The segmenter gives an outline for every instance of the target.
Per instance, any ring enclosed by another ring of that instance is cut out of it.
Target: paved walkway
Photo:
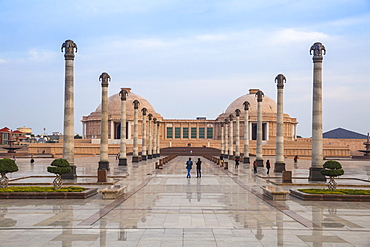
[[[110,157],[110,183],[119,180],[128,185],[128,194],[115,200],[103,200],[101,194],[82,200],[0,200],[0,246],[172,246],[342,246],[370,246],[370,202],[307,202],[288,196],[288,200],[276,202],[263,198],[260,186],[269,184],[264,168],[259,168],[258,177],[252,173],[249,165],[241,164],[237,170],[231,164],[228,172],[203,158],[202,177],[197,179],[194,170],[190,179],[186,179],[185,162],[189,157],[178,157],[166,165],[163,170],[154,170],[154,163],[157,159],[134,164],[129,163],[127,168],[119,167],[114,157]],[[347,180],[341,180],[338,184],[368,186],[370,161],[341,161],[345,168]],[[76,159],[78,183],[85,183],[92,187],[105,188],[101,185],[92,185],[97,179],[89,176],[97,175],[98,157]],[[47,176],[46,168],[52,159],[37,159],[33,167],[29,163],[29,159],[18,159],[19,172],[11,174],[10,179],[20,178],[32,175]],[[288,170],[292,170],[294,176],[307,176],[310,161],[300,160],[296,166],[290,160],[286,162]],[[34,178],[30,177],[26,179],[13,180],[12,183],[52,183],[53,177]],[[278,180],[272,171],[270,179]],[[272,164],[274,157],[266,157]],[[353,176],[364,180],[352,180]],[[121,177],[128,172],[127,178]]]

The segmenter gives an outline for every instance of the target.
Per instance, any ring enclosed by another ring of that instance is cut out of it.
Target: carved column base
[[[127,166],[127,158],[119,158],[119,162],[118,165],[121,166]]]
[[[99,165],[98,170],[102,170],[104,169],[108,171],[110,170],[109,165],[109,161],[99,161]]]
[[[157,157],[157,154],[153,154],[152,157],[155,158]]]
[[[152,155],[147,155],[149,156],[146,158],[151,159],[153,158]]]
[[[274,165],[274,172],[281,172],[285,171],[285,163],[281,162],[276,162]]]
[[[263,160],[264,159],[256,159],[257,167],[264,167]]]
[[[61,178],[64,179],[77,179],[76,168],[76,166],[75,165],[71,165],[72,171],[70,173],[62,174]]]
[[[132,159],[133,164],[134,163],[138,163],[139,161],[139,157],[137,156],[133,156]]]
[[[159,154],[158,152],[157,157],[160,157],[160,153]]]
[[[325,176],[321,174],[321,170],[324,168],[318,168],[310,167],[309,172],[309,176],[308,180],[311,181],[326,181],[326,177]]]
[[[229,157],[228,154],[223,154],[225,155],[222,157],[227,158]]]
[[[233,160],[234,160],[234,156],[233,155],[229,155],[228,158],[228,159]]]
[[[250,158],[248,157],[243,157],[243,163],[250,163]]]
[[[147,156],[146,155],[142,155],[142,161],[147,160]]]

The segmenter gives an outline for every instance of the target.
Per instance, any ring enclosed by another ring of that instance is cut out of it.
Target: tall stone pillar
[[[233,159],[234,155],[233,148],[233,116],[231,113],[229,116],[230,125],[229,123],[229,157],[227,158],[232,159]]]
[[[229,121],[227,118],[224,120],[225,126],[225,147],[224,147],[225,149],[224,158],[228,158],[229,156],[229,146],[228,148],[229,143],[228,134],[229,134],[228,129],[229,131],[228,127]]]
[[[276,138],[276,159],[274,167],[274,172],[280,172],[285,171],[284,150],[284,122],[283,99],[283,95],[284,83],[286,83],[286,78],[284,75],[280,74],[276,76],[275,81],[277,84],[277,117]]]
[[[243,103],[244,107],[244,146],[243,150],[244,154],[243,163],[250,163],[249,152],[249,116],[248,112],[250,105],[251,104],[247,101],[246,101]]]
[[[225,152],[224,145],[224,124],[225,123],[221,122],[221,156],[223,157]]]
[[[326,49],[320,42],[316,42],[311,46],[310,51],[311,56],[313,50],[313,61],[314,65],[313,74],[313,96],[312,119],[312,161],[309,176],[309,181],[326,181],[325,176],[322,175],[321,172],[323,160],[323,151],[322,128],[322,65],[323,57],[326,53]]]
[[[146,108],[142,108],[142,126],[142,160],[147,160],[147,153],[146,148],[147,150],[146,143],[146,125],[146,120],[147,110]]]
[[[148,114],[148,159],[152,159],[153,158],[152,153],[152,119],[153,115],[151,114],[152,113]]]
[[[122,87],[120,92],[121,100],[121,128],[120,145],[120,149],[119,166],[123,166],[127,165],[127,153],[126,140],[127,138],[126,133],[127,109],[126,104],[127,96],[128,92],[124,89]]]
[[[157,129],[156,127],[157,123],[157,119],[155,118],[153,118],[153,145],[152,150],[153,158],[156,158],[157,156],[156,152],[157,148],[156,149],[157,140],[156,142],[157,134]]]
[[[105,72],[100,75],[99,80],[101,80],[102,92],[101,114],[101,134],[100,153],[100,157],[99,166],[98,170],[102,170],[104,169],[108,171],[109,170],[108,149],[108,83],[111,79],[112,78],[108,75],[109,74]]]
[[[134,103],[134,132],[133,149],[133,153],[132,162],[136,163],[139,162],[138,149],[138,110],[140,102],[138,100],[134,100],[133,105]]]
[[[64,116],[63,151],[63,158],[69,162],[72,167],[72,172],[62,175],[62,178],[71,179],[75,179],[77,176],[76,172],[76,168],[74,165],[74,56],[75,58],[74,52],[77,51],[77,45],[71,40],[67,40],[61,45],[61,50],[63,53],[63,47],[65,52],[64,56],[65,58],[65,87],[64,110]]]
[[[160,121],[157,121],[157,133],[156,142],[157,140],[156,145],[156,151],[157,149],[156,154],[157,154],[156,157],[160,157]]]
[[[239,159],[240,161],[240,110],[238,109],[235,110],[236,118],[236,132],[235,137],[236,141],[235,148],[235,158]]]
[[[256,94],[257,98],[257,132],[256,151],[256,158],[257,166],[259,167],[263,167],[262,145],[263,132],[262,117],[262,103],[264,94],[263,92],[259,90]]]

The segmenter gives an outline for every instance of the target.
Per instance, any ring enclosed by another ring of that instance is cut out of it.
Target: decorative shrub
[[[326,189],[298,189],[298,191],[309,194],[334,194],[353,195],[370,195],[370,190],[358,189],[338,189],[334,191]]]
[[[325,176],[329,176],[330,178],[328,185],[329,190],[336,190],[337,183],[335,182],[334,177],[336,177],[340,176],[344,174],[344,170],[343,170],[341,165],[339,162],[331,160],[327,160],[323,165],[324,169],[321,170],[321,174]]]
[[[48,172],[56,174],[56,177],[53,182],[55,190],[56,189],[60,189],[62,185],[62,182],[61,175],[64,174],[71,172],[72,170],[68,161],[64,159],[60,158],[61,159],[56,159],[52,162],[50,167],[46,167]]]
[[[14,160],[7,158],[2,158],[4,159],[0,159],[0,172],[1,176],[0,181],[0,188],[7,188],[9,179],[7,178],[6,173],[9,173],[18,171],[18,167],[15,162]]]
[[[70,186],[64,187],[60,189],[56,189],[56,191],[54,187],[50,187],[32,186],[10,186],[12,187],[4,188],[0,188],[0,192],[9,192],[7,193],[16,192],[82,192],[86,190],[86,188],[82,187]]]

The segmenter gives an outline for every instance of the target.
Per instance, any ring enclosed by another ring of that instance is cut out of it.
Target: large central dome
[[[225,112],[225,113],[220,114],[217,120],[223,121],[223,119],[228,117],[231,114],[235,115],[235,110],[238,109],[241,111],[241,116],[244,116],[244,107],[243,102],[248,101],[250,105],[248,112],[250,116],[256,116],[257,114],[257,100],[256,93],[260,90],[258,89],[250,89],[248,94],[242,96],[233,101],[227,108]],[[277,112],[277,104],[274,100],[269,97],[265,95],[263,98],[262,105],[262,110],[263,114],[276,114]]]
[[[133,93],[132,93],[130,88],[122,88],[124,89],[128,92],[126,102],[126,115],[128,119],[133,119],[134,113],[133,101],[137,100],[140,102],[139,109],[140,111],[143,107],[144,108],[148,109],[147,114],[151,114],[158,119],[158,118],[162,118],[160,114],[156,113],[154,108],[153,107],[147,100],[140,96]],[[119,93],[113,95],[108,98],[108,109],[109,115],[118,117],[119,115],[120,117],[121,109],[121,98],[119,94]],[[91,113],[95,115],[95,114],[100,115],[101,113],[101,104],[99,104],[94,113]]]

